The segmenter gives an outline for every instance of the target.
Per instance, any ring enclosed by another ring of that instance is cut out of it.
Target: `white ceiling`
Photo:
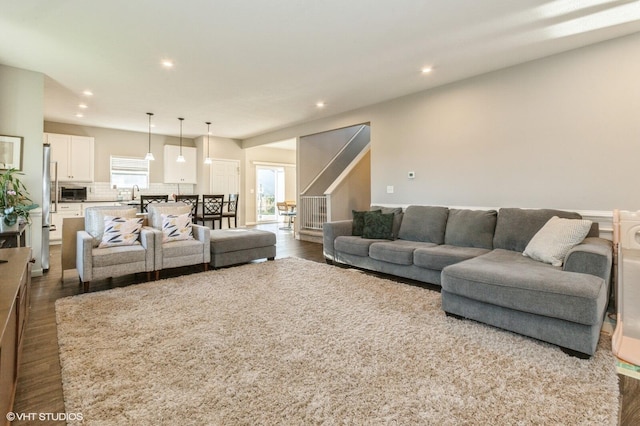
[[[205,121],[211,121],[213,135],[242,139],[287,126],[335,114],[597,42],[640,31],[640,2],[627,0],[331,0],[116,0],[100,1],[60,0],[0,0],[0,64],[45,73],[45,120],[50,121],[147,132],[147,112],[154,112],[155,133],[174,135],[179,133],[178,117],[184,117],[184,136],[195,137],[206,133]],[[167,57],[176,63],[173,69],[163,69],[159,62]],[[88,104],[83,118],[75,118],[80,102]],[[433,66],[433,72],[423,75],[420,71],[423,66]],[[87,98],[82,95],[83,89],[92,89],[94,96]],[[317,101],[327,102],[325,108],[316,108]]]

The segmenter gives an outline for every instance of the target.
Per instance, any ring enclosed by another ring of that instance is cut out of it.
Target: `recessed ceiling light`
[[[82,113],[78,113],[74,115],[78,118],[82,118],[83,116],[83,114]]]
[[[93,96],[93,92],[90,90],[84,90],[83,93],[83,95],[88,96]]]
[[[82,109],[86,109],[89,107],[86,104],[82,103],[81,103],[77,106]]]
[[[431,72],[432,71],[432,67],[430,67],[426,66],[428,67],[423,67],[421,70],[422,74],[427,74]]]
[[[317,102],[316,105],[318,108],[322,108],[326,106],[325,102],[319,101],[321,102]]]
[[[165,59],[161,61],[162,66],[166,68],[172,68],[174,65],[173,61],[172,61],[168,59]]]

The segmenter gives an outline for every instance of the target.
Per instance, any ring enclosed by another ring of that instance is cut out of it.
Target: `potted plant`
[[[33,203],[29,197],[29,194],[25,186],[17,176],[24,174],[13,168],[5,171],[0,175],[0,229],[3,232],[17,230],[20,216],[23,220],[30,224],[29,212],[39,206]]]

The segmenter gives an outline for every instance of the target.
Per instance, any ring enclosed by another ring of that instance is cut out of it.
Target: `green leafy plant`
[[[30,220],[29,212],[39,206],[33,203],[25,186],[17,176],[24,174],[13,168],[0,174],[0,215],[3,215],[4,225],[11,226],[15,224],[20,216],[24,217],[28,224]]]

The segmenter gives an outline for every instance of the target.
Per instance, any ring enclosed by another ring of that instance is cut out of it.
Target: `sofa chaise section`
[[[487,254],[447,267],[442,271],[442,309],[448,313],[482,322],[555,344],[559,346],[589,355],[593,354],[598,341],[604,313],[608,302],[608,286],[604,278],[592,275],[565,271],[560,268],[530,259],[515,251],[497,249]]]
[[[595,352],[609,297],[609,286],[612,263],[612,250],[611,243],[601,238],[589,237],[568,252],[561,267],[537,261],[523,255],[529,242],[548,220],[555,216],[571,219],[581,219],[577,213],[549,210],[500,209],[494,239],[494,250],[484,255],[459,263],[445,267],[442,272],[441,290],[443,310],[449,314],[474,320],[512,331],[557,345],[577,356],[590,356]],[[598,235],[598,226],[594,224],[588,235]]]

